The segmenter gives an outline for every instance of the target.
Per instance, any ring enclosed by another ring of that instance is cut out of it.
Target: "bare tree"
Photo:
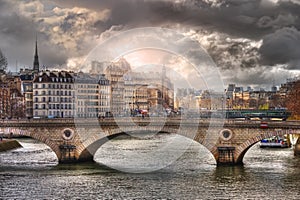
[[[7,67],[7,60],[3,53],[2,52],[0,48],[0,71],[5,71]]]
[[[290,90],[287,95],[286,102],[287,109],[292,112],[292,115],[297,118],[300,117],[300,85],[300,81],[296,81],[292,86]]]

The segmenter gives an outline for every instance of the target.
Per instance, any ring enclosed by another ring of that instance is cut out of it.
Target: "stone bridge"
[[[93,157],[98,148],[110,139],[122,134],[134,134],[139,137],[150,132],[156,133],[161,132],[178,134],[199,142],[211,152],[218,164],[242,164],[243,158],[248,149],[261,140],[267,138],[274,136],[282,136],[286,134],[295,136],[298,140],[295,147],[295,154],[299,154],[300,150],[300,139],[298,139],[300,132],[300,122],[268,122],[268,127],[262,127],[260,121],[227,121],[223,122],[219,121],[205,121],[193,119],[159,119],[152,121],[145,119],[135,119],[131,121],[124,119],[115,120],[111,119],[104,119],[100,120],[94,119],[42,119],[38,120],[2,121],[0,124],[0,132],[5,134],[22,135],[30,137],[40,141],[49,146],[56,154],[60,163],[71,162],[93,161]]]

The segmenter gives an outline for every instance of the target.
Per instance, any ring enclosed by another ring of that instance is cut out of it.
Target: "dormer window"
[[[39,82],[43,81],[42,80],[42,77],[39,77]]]

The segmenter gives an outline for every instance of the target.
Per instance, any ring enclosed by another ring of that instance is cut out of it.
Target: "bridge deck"
[[[261,121],[245,120],[241,121],[237,120],[222,120],[214,119],[210,120],[196,119],[166,119],[164,118],[160,119],[158,118],[154,120],[136,118],[132,120],[124,119],[99,119],[101,120],[93,119],[94,120],[88,119],[45,119],[23,120],[4,120],[0,121],[0,127],[51,127],[56,126],[60,127],[69,126],[75,127],[90,126],[118,126],[116,125],[127,126],[125,125],[132,126],[134,125],[139,126],[160,126],[164,125],[171,126],[181,126],[179,125],[205,127],[211,126],[222,127],[245,128],[259,128],[261,124]],[[289,129],[300,129],[300,121],[267,121],[268,128]]]

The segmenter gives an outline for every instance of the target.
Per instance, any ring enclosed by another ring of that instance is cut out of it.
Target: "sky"
[[[75,69],[96,45],[116,35],[134,28],[153,27],[162,27],[177,31],[196,41],[205,49],[215,62],[225,84],[232,83],[244,86],[250,85],[254,87],[268,87],[274,84],[279,85],[287,79],[298,75],[300,68],[300,0],[63,0],[26,0],[20,1],[0,0],[0,48],[8,60],[10,70],[14,72],[17,68],[32,67],[35,41],[36,34],[38,41],[40,64],[48,68]]]

